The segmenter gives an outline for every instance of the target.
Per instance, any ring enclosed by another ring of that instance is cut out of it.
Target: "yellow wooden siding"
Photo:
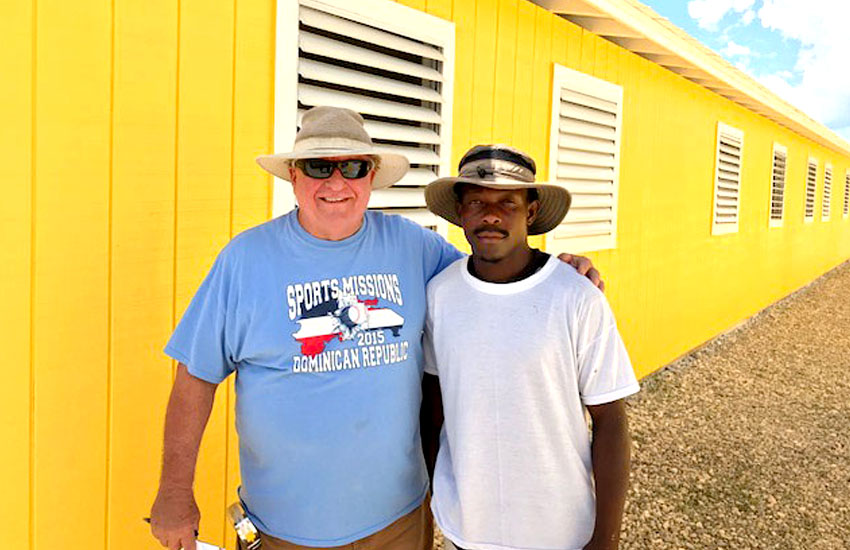
[[[497,19],[495,36],[494,59],[492,65],[494,76],[492,111],[492,133],[489,141],[500,143],[511,141],[513,137],[513,102],[517,81],[515,75],[516,66],[517,34],[517,12],[519,0],[498,0],[496,11]]]
[[[268,218],[271,211],[269,180],[252,159],[272,146],[275,0],[104,2],[13,1],[0,23],[6,46],[0,54],[0,73],[16,84],[0,89],[0,113],[7,131],[0,135],[0,174],[6,184],[0,210],[3,307],[0,336],[13,365],[0,392],[3,419],[0,436],[8,446],[0,458],[0,481],[6,492],[0,512],[13,520],[6,535],[16,548],[155,548],[142,517],[148,514],[158,478],[163,414],[174,367],[160,350],[220,248],[235,234]],[[838,214],[849,160],[523,0],[408,0],[404,4],[456,22],[456,66],[452,166],[476,142],[507,142],[533,154],[542,180],[548,178],[552,65],[557,62],[624,87],[617,248],[589,254],[606,277],[609,297],[638,374],[645,375],[799,287],[850,256],[850,221]],[[234,549],[234,537],[224,519],[224,506],[233,500],[238,482],[237,440],[233,427],[233,379],[220,387],[198,467],[197,498],[202,510],[201,536]],[[715,136],[718,119],[745,132],[739,233],[711,237]],[[772,142],[788,146],[784,227],[768,228]],[[806,161],[809,155],[819,158],[815,222],[803,223]],[[820,221],[824,166],[833,163],[833,216],[829,222]],[[468,250],[461,231],[451,228],[450,240]]]
[[[493,115],[495,83],[496,50],[497,40],[498,0],[475,0],[475,16],[470,22],[474,27],[474,44],[471,52],[472,60],[470,76],[472,81],[471,96],[469,101],[471,105],[470,118],[472,122],[470,129],[470,142],[475,143],[489,143],[493,141]]]
[[[534,45],[535,29],[534,20],[537,7],[529,2],[523,0],[518,2],[516,27],[515,76],[512,110],[511,138],[510,144],[523,150],[528,150],[533,139],[538,132],[532,128],[532,123],[527,108],[532,102],[532,86],[534,71]],[[455,146],[455,150],[466,150],[469,145],[468,141],[461,147]]]
[[[813,154],[820,159],[816,212],[820,212],[824,162],[847,166],[849,160],[818,145],[530,3],[501,0],[455,1],[453,13],[457,37],[454,117],[453,165],[472,144],[504,141],[530,152],[537,162],[541,179],[548,178],[549,130],[552,64],[559,63],[624,87],[623,130],[621,152],[617,248],[588,254],[606,277],[609,296],[639,375],[647,374],[751,315],[850,256],[848,226],[836,221],[821,222],[819,213],[814,223],[802,228],[805,156]],[[716,237],[711,235],[715,136],[718,119],[745,131],[745,140],[739,233]],[[774,139],[789,144],[789,171],[786,186],[785,227],[768,230],[771,150]],[[468,251],[461,231],[452,226],[449,240]],[[835,186],[833,202],[837,204],[839,189]],[[802,157],[795,169],[795,155]],[[816,234],[820,244],[811,246]]]
[[[448,20],[452,20],[453,14],[453,7],[452,0],[426,0],[426,10],[429,14]]]
[[[797,288],[848,257],[848,226],[818,220],[801,228],[805,157],[811,153],[846,166],[849,161],[680,77],[574,26],[573,30],[582,34],[582,52],[578,69],[624,86],[624,111],[617,249],[589,253],[608,279],[608,297],[616,311],[620,326],[639,374],[647,374]],[[739,233],[717,237],[710,236],[716,123],[721,120],[745,131]],[[773,140],[789,144],[789,171],[786,183],[785,227],[768,230],[771,154]],[[822,188],[822,175],[819,171],[818,201]]]
[[[15,519],[6,522],[6,540],[26,549],[30,543],[33,500],[31,496],[32,363],[31,344],[32,224],[33,160],[32,150],[33,130],[33,100],[32,69],[34,56],[33,7],[31,2],[19,0],[4,6],[4,13],[0,20],[0,33],[4,38],[4,47],[0,49],[0,74],[4,75],[4,83],[0,88],[0,118],[3,122],[3,129],[0,133],[0,179],[3,183],[3,198],[0,202],[0,289],[4,303],[0,310],[0,334],[7,364],[0,390],[0,440],[4,447],[0,457],[0,484],[5,496],[0,501],[0,517]]]
[[[161,349],[215,255],[233,234],[267,219],[271,211],[269,178],[255,167],[253,157],[268,150],[272,141],[274,1],[208,3],[167,0],[146,3],[28,2],[13,2],[0,23],[7,46],[0,55],[0,70],[14,86],[2,87],[0,109],[6,130],[1,134],[4,199],[0,204],[2,235],[2,338],[13,365],[0,392],[3,421],[0,436],[7,446],[0,460],[0,482],[5,490],[1,513],[10,520],[6,539],[17,548],[146,548],[155,546],[145,522],[159,476],[163,413],[174,370]],[[236,438],[227,412],[232,405],[232,384],[221,388],[198,470],[198,500],[203,509],[202,534],[214,543],[235,542],[224,521],[224,505],[233,500],[238,480]]]
[[[112,164],[111,303],[109,416],[108,439],[107,548],[141,548],[150,541],[149,528],[139,519],[148,514],[143,505],[153,500],[158,479],[164,409],[172,380],[170,363],[156,343],[166,341],[172,328],[174,251],[176,110],[178,20],[177,0],[162,2],[139,3],[129,2],[115,4],[114,37]]]
[[[178,86],[177,159],[175,310],[177,321],[206,274],[216,254],[229,241],[231,224],[231,151],[232,141],[234,1],[181,0]],[[202,515],[200,531],[212,541],[220,540],[224,533],[224,519],[221,513],[231,497],[225,494],[227,435],[226,423],[227,411],[226,385],[219,388],[201,448],[195,482],[197,503],[201,510],[213,511]]]
[[[40,548],[62,547],[65,541],[87,541],[89,548],[105,547],[106,463],[109,365],[109,260],[111,132],[111,11],[107,4],[90,0],[72,3],[46,0],[36,3],[35,75],[35,194],[33,338],[34,414],[33,497],[34,544]],[[69,507],[69,495],[81,496],[79,507]]]

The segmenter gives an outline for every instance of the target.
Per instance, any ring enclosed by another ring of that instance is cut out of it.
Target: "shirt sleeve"
[[[425,257],[424,265],[426,282],[442,271],[454,262],[465,255],[436,232],[428,229],[422,229],[425,233],[424,253]]]
[[[604,296],[596,290],[581,310],[582,316],[578,320],[579,325],[577,343],[577,351],[579,386],[582,402],[586,405],[596,405],[612,402],[638,392],[639,388],[629,357],[618,331],[612,311]]]
[[[167,355],[186,365],[190,374],[196,377],[212,383],[221,383],[236,367],[231,350],[228,330],[233,328],[228,323],[229,301],[233,299],[231,288],[232,267],[225,249],[218,257],[179,322],[164,350]]]

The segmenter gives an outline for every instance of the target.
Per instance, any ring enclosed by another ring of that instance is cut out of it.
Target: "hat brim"
[[[559,225],[568,212],[571,202],[571,196],[568,190],[559,184],[535,182],[525,183],[514,180],[495,181],[458,177],[447,177],[433,181],[425,188],[425,198],[427,206],[430,211],[457,226],[462,226],[457,210],[458,201],[454,191],[455,184],[461,182],[468,183],[494,189],[514,189],[533,188],[538,190],[540,207],[537,216],[528,229],[529,235],[537,235],[546,233]]]
[[[372,189],[380,189],[389,187],[403,178],[409,169],[409,160],[404,156],[399,154],[382,152],[372,148],[367,149],[327,149],[319,150],[315,149],[296,153],[292,152],[257,156],[256,161],[264,170],[281,179],[291,182],[290,171],[291,161],[308,158],[321,158],[343,156],[366,155],[378,158],[379,162],[372,183]]]

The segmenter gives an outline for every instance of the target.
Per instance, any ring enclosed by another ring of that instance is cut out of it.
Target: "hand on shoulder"
[[[558,259],[571,265],[579,274],[588,278],[600,291],[604,292],[605,285],[598,270],[594,268],[592,262],[589,258],[579,255],[567,253],[562,253],[558,255]]]

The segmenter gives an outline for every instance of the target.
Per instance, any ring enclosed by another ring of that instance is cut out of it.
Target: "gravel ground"
[[[642,381],[642,391],[627,401],[633,439],[632,478],[624,520],[621,549],[775,549],[804,550],[850,549],[850,261],[732,330]],[[435,547],[442,550],[442,540],[438,532]]]
[[[741,326],[642,381],[643,391],[628,402],[633,439],[632,481],[625,517],[621,549],[636,549],[850,549],[850,263],[845,263],[796,293],[766,309]]]

